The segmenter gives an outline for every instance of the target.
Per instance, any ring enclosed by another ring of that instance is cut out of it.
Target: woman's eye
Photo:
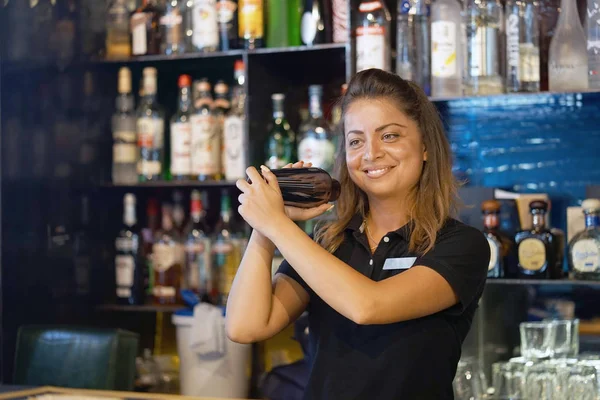
[[[396,138],[400,136],[399,135],[394,133],[386,133],[388,134],[384,134],[383,137],[384,140],[391,140]]]
[[[354,139],[349,141],[349,146],[354,146],[358,145],[359,141],[360,140]]]

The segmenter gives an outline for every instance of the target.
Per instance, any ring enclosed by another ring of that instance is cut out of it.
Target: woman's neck
[[[368,219],[369,229],[372,234],[378,238],[384,235],[388,232],[394,231],[402,227],[410,220],[407,212],[407,208],[403,203],[405,202],[394,199],[383,201],[375,199],[369,199],[369,208]]]

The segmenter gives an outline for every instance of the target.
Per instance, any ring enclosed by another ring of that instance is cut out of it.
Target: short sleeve
[[[487,275],[490,256],[490,250],[489,245],[483,233],[477,229],[452,219],[442,229],[436,241],[434,248],[424,255],[417,258],[414,264],[428,267],[434,270],[444,277],[458,296],[459,303],[445,311],[450,314],[460,315],[481,296]]]
[[[306,283],[300,276],[292,266],[285,259],[280,265],[276,273],[286,274],[285,275],[291,278],[301,285],[304,289],[310,295],[311,291],[310,287]]]

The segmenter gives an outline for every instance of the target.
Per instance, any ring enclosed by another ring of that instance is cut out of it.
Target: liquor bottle
[[[468,75],[466,89],[467,94],[474,95],[483,95],[498,94],[503,92],[503,85],[500,68],[501,66],[500,59],[503,37],[503,11],[499,0],[471,0],[467,1],[466,16],[467,48],[467,67]]]
[[[555,238],[546,225],[546,214],[548,207],[548,202],[537,200],[531,202],[529,206],[532,217],[532,228],[527,230],[520,230],[515,236],[515,242],[517,247],[518,257],[518,273],[520,278],[550,278],[553,269],[556,264],[556,259]]]
[[[391,67],[390,31],[391,17],[383,1],[373,1],[363,0],[359,6],[358,21],[356,31],[356,71],[359,72],[366,69],[375,68],[390,71]]]
[[[157,72],[155,68],[151,67],[146,67],[143,71],[143,87],[144,95],[140,102],[137,113],[137,133],[139,153],[138,170],[138,178],[140,182],[147,181],[154,181],[160,179],[163,165],[164,153],[164,126],[165,122],[164,113],[161,107],[157,104],[156,99]]]
[[[217,5],[217,16],[218,22],[220,50],[223,51],[227,51],[238,48],[238,0],[218,0]]]
[[[436,0],[431,7],[431,95],[438,98],[443,97],[454,97],[461,96],[463,92],[462,87],[463,71],[461,66],[463,57],[461,43],[461,6],[459,2],[455,0]]]
[[[215,288],[213,282],[213,274],[211,266],[211,243],[208,234],[208,227],[204,219],[206,213],[202,204],[200,192],[193,189],[191,196],[191,203],[190,207],[191,215],[191,226],[187,235],[186,248],[186,261],[184,273],[184,277],[185,287],[192,290],[198,294],[203,301],[214,300],[215,292]]]
[[[300,128],[300,139],[298,145],[298,159],[307,162],[311,162],[313,167],[323,169],[329,172],[332,172],[334,160],[333,159],[335,151],[333,143],[331,139],[331,129],[328,123],[323,116],[322,105],[322,97],[323,89],[321,85],[311,85],[309,88],[309,118]]]
[[[271,96],[273,104],[273,116],[270,129],[266,143],[265,154],[266,158],[265,165],[272,169],[281,168],[293,160],[294,139],[295,135],[285,117],[284,108],[285,94],[277,93]]]
[[[160,18],[159,21],[161,29],[161,53],[168,55],[181,54],[185,52],[185,40],[183,10],[184,2],[179,0],[170,0],[165,2],[163,13]]]
[[[129,27],[130,13],[125,0],[115,0],[108,10],[106,24],[106,59],[124,59],[131,56],[131,43],[129,35]]]
[[[303,9],[303,0],[287,0],[287,36],[288,46],[299,46],[302,44],[301,35],[301,25]]]
[[[293,168],[271,169],[271,172],[276,176],[282,195],[285,205],[303,208],[308,208],[317,207],[328,202],[332,202],[337,200],[339,196],[341,188],[340,183],[336,180],[332,178],[330,174],[319,168],[311,168]]]
[[[289,46],[288,27],[288,6],[287,1],[277,0],[268,0],[267,7],[268,12],[267,15],[267,31],[266,46],[271,48],[280,47],[285,47]]]
[[[132,15],[130,20],[131,34],[131,51],[134,56],[150,55],[159,54],[161,43],[161,34],[159,21],[160,15],[160,11],[156,4],[156,0],[143,0],[142,6],[135,10]]]
[[[81,3],[81,10],[78,23],[80,27],[86,27],[81,34],[81,47],[83,55],[88,59],[96,58],[105,53],[106,43],[106,35],[108,30],[106,24],[108,11],[105,2],[100,2],[93,0],[83,0]],[[129,35],[129,16],[132,9],[127,8],[127,13],[123,16],[125,17],[124,26],[124,39],[129,50],[129,57],[131,54],[131,45]]]
[[[220,79],[215,85],[215,90],[214,88],[215,96],[213,106],[213,113],[215,117],[217,133],[221,147],[221,153],[219,157],[220,161],[220,169],[216,179],[222,179],[225,166],[225,146],[223,133],[224,131],[224,121],[231,108],[231,103],[229,99],[229,86]]]
[[[239,266],[240,257],[234,243],[234,234],[231,223],[232,212],[230,196],[226,191],[222,191],[221,196],[221,204],[220,217],[216,225],[214,238],[211,247],[212,259],[212,263],[215,274],[218,294],[217,299],[217,304],[222,306],[226,305],[228,296],[236,273]]]
[[[88,232],[90,220],[89,213],[89,198],[85,195],[81,197],[80,210],[80,221],[79,226],[74,235],[74,242],[73,249],[74,253],[75,283],[75,295],[85,298],[91,295],[91,288],[93,256],[92,257],[93,247],[90,236]]]
[[[431,46],[431,35],[429,21],[429,7],[424,0],[416,0],[413,4],[408,0],[403,0],[398,2],[397,25],[397,50],[396,73],[404,79],[414,81],[429,95],[431,91],[430,64]]]
[[[550,45],[548,67],[549,90],[554,91],[584,91],[588,89],[588,58],[586,34],[581,24],[576,1],[571,0],[562,0],[561,5],[561,11],[555,31]]]
[[[264,0],[239,0],[238,14],[239,28],[239,37],[242,42],[242,47],[246,49],[254,49],[264,47],[264,40],[263,11],[264,4]]]
[[[194,113],[191,117],[192,131],[191,147],[192,179],[197,179],[203,181],[217,179],[220,167],[220,156],[221,150],[219,132],[217,128],[217,121],[212,111],[213,103],[211,92],[211,85],[206,79],[202,79],[194,84],[194,98],[195,108]]]
[[[150,198],[147,203],[146,213],[147,215],[147,226],[141,230],[142,246],[142,254],[141,254],[143,265],[144,286],[146,295],[152,296],[154,283],[153,262],[153,247],[155,243],[155,239],[158,235],[159,227],[159,219],[158,221],[159,207],[155,198]]]
[[[540,91],[548,91],[548,74],[549,60],[548,60],[551,41],[554,36],[560,12],[560,4],[561,0],[539,0],[539,23],[540,59]]]
[[[481,206],[483,217],[484,229],[483,231],[488,241],[490,248],[490,261],[488,267],[488,278],[502,278],[508,275],[506,270],[507,264],[507,259],[511,245],[511,240],[500,231],[500,214],[501,204],[495,200],[489,200],[483,202]]]
[[[585,229],[573,236],[569,244],[569,265],[575,279],[596,280],[600,280],[600,200],[596,199],[587,199],[582,202],[582,210],[585,217]]]
[[[116,113],[112,116],[113,150],[112,179],[114,184],[135,184],[138,180],[137,167],[138,157],[136,127],[136,116],[134,108],[134,99],[132,94],[131,81],[131,71],[126,67],[119,68],[118,95],[116,102]]]
[[[333,0],[332,3],[333,43],[345,43],[349,41],[350,35],[350,26],[349,21],[350,7],[349,3],[345,0]]]
[[[153,286],[153,295],[154,303],[159,304],[173,304],[177,303],[180,296],[179,291],[181,287],[181,283],[182,267],[180,255],[181,244],[179,240],[179,236],[174,228],[173,217],[173,209],[171,204],[163,204],[162,211],[162,228],[153,247],[153,271],[154,275]]]
[[[136,197],[129,193],[124,196],[124,203],[123,226],[117,237],[115,242],[116,252],[115,262],[116,276],[116,288],[117,302],[121,304],[129,304],[131,305],[140,304],[140,294],[139,269],[139,236],[137,227],[136,206]]]
[[[600,89],[600,1],[596,0],[587,0],[587,46],[588,58],[589,80],[589,85],[590,89]]]
[[[236,82],[232,90],[232,106],[230,111],[223,124],[223,132],[224,148],[223,159],[225,179],[231,181],[244,178],[246,169],[248,165],[247,149],[247,139],[245,114],[246,91],[244,86],[245,80],[245,67],[243,61],[237,60],[234,65],[235,81]]]
[[[304,0],[304,8],[301,23],[301,35],[302,43],[309,46],[317,44],[325,43],[325,24],[323,4],[322,0]]]
[[[540,90],[540,65],[539,32],[538,24],[539,12],[537,3],[532,0],[509,0],[506,4],[506,57],[507,65],[506,88],[507,92],[536,92]]]
[[[190,10],[191,14],[192,31],[191,40],[193,50],[203,52],[211,52],[216,51],[219,47],[219,26],[217,4],[214,0],[195,0]]]
[[[184,74],[179,76],[178,85],[180,90],[179,95],[179,105],[177,113],[171,119],[170,131],[171,143],[171,174],[173,180],[186,180],[190,179],[191,173],[191,152],[190,148],[191,138],[191,124],[190,119],[192,112],[191,85],[191,80],[190,76]]]

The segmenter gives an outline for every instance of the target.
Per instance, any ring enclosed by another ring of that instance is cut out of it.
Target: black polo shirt
[[[383,325],[358,325],[340,314],[319,298],[286,260],[280,266],[278,272],[286,274],[301,284],[310,295],[308,310],[309,319],[311,372],[304,399],[319,400],[432,400],[453,399],[452,383],[461,352],[461,346],[468,332],[484,286],[490,255],[489,245],[481,231],[450,218],[439,232],[433,249],[423,256],[416,256],[408,251],[410,229],[407,225],[384,236],[375,252],[371,254],[361,218],[356,215],[345,230],[345,240],[334,255],[364,275],[375,281],[380,281],[407,270],[387,268],[407,266],[411,260],[407,257],[417,257],[412,265],[426,266],[436,271],[446,279],[458,295],[459,304],[436,314],[413,320]]]

